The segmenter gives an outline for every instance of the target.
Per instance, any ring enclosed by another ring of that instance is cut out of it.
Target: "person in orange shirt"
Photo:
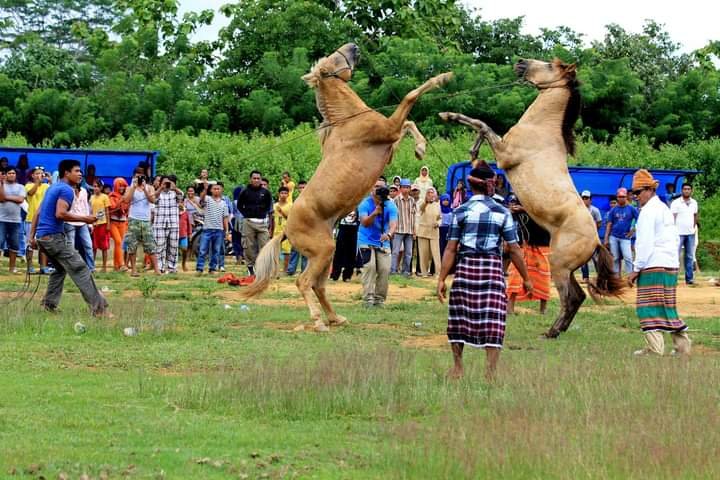
[[[110,229],[110,233],[113,240],[113,262],[115,271],[126,271],[127,269],[122,246],[124,237],[128,227],[127,214],[128,210],[128,206],[127,202],[123,201],[123,196],[128,185],[126,179],[119,177],[113,181],[113,192],[109,195],[110,205],[109,209]]]

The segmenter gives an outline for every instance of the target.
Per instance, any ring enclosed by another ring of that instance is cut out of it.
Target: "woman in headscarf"
[[[440,267],[440,258],[439,229],[441,218],[441,209],[437,197],[436,190],[431,186],[427,191],[425,196],[419,207],[419,218],[416,233],[418,244],[420,267],[420,275],[424,277],[430,276],[430,260],[434,262],[436,270]]]
[[[453,210],[451,206],[451,198],[449,194],[446,193],[441,195],[439,200],[441,212],[441,220],[439,229],[440,241],[440,254],[443,255],[447,242],[447,234],[452,218],[452,214]]]
[[[550,247],[550,234],[527,214],[515,195],[511,194],[508,198],[509,205],[518,233],[519,241],[527,269],[532,282],[533,288],[532,292],[528,292],[524,289],[522,276],[513,265],[509,265],[509,274],[507,290],[508,300],[508,313],[513,315],[515,303],[519,301],[529,301],[540,300],[539,308],[540,314],[545,314],[548,300],[550,296],[550,287],[551,277],[549,261]]]
[[[416,184],[420,190],[420,194],[419,198],[424,199],[428,189],[433,187],[433,182],[429,175],[429,168],[426,166],[422,166],[420,170],[420,176],[416,178],[414,184]]]
[[[113,240],[113,262],[115,271],[127,271],[125,264],[123,250],[122,246],[124,237],[126,233],[128,225],[128,204],[123,201],[123,196],[128,185],[126,180],[122,177],[114,178],[113,185],[113,191],[109,194],[110,204],[109,212],[110,216],[110,233]]]

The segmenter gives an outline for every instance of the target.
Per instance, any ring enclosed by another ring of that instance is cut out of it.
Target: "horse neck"
[[[541,90],[536,99],[526,111],[518,122],[518,124],[537,124],[548,125],[553,128],[561,130],[566,108],[571,94],[570,89],[558,87]]]
[[[348,85],[345,81],[333,77],[321,80],[316,91],[316,99],[317,107],[323,117],[325,122],[332,123],[339,121],[370,109]]]

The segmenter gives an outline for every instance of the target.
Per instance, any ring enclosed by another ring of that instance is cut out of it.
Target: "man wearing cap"
[[[460,378],[463,374],[462,350],[465,344],[486,349],[486,378],[492,381],[504,339],[507,303],[502,262],[502,241],[507,242],[511,260],[520,273],[526,291],[532,294],[533,288],[518,242],[515,226],[510,212],[503,206],[491,199],[495,172],[483,161],[471,171],[467,179],[473,194],[470,199],[454,211],[437,284],[437,294],[440,302],[444,301],[446,294],[445,281],[452,268],[456,268],[449,298],[449,310],[447,334],[452,348],[454,366],[448,373],[451,378]]]
[[[647,344],[644,349],[636,351],[635,355],[653,354],[664,355],[663,331],[671,333],[676,354],[689,355],[692,344],[686,332],[687,327],[678,315],[676,307],[676,292],[679,261],[677,228],[670,210],[656,195],[657,182],[647,170],[641,169],[636,172],[633,178],[632,193],[637,199],[641,208],[637,223],[636,256],[632,272],[627,278],[631,286],[637,281],[637,297],[636,310]]]
[[[401,179],[400,186],[400,194],[393,201],[396,207],[398,217],[396,230],[392,240],[391,273],[401,273],[406,276],[410,276],[412,272],[411,265],[413,250],[413,238],[415,234],[416,214],[416,204],[414,198],[410,195],[411,183],[409,179]],[[399,264],[401,251],[403,255],[402,271]]]
[[[588,190],[583,190],[581,193],[581,197],[583,202],[590,212],[594,222],[596,223],[596,228],[599,230],[602,223],[602,216],[600,210],[596,207],[592,205],[592,193]],[[586,263],[581,267],[582,279],[585,283],[589,283],[589,263]]]
[[[393,200],[398,196],[400,192],[398,187],[394,185],[390,185],[389,188],[389,199]]]
[[[637,220],[638,216],[638,212],[636,208],[628,203],[628,194],[626,188],[619,188],[616,195],[617,201],[617,205],[611,209],[608,215],[608,221],[605,233],[604,244],[609,247],[615,260],[615,273],[621,276],[621,262],[624,262],[626,273],[631,272],[633,267],[632,258],[632,248],[631,239],[634,235],[633,221]]]

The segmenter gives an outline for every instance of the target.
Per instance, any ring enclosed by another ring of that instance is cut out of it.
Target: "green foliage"
[[[159,283],[157,279],[150,277],[146,275],[141,278],[138,283],[137,286],[139,290],[144,298],[148,298],[152,297],[155,291],[157,290]]]
[[[710,479],[720,477],[720,465],[712,454],[720,443],[718,404],[720,328],[713,288],[703,281],[693,290],[679,286],[678,302],[694,343],[691,363],[671,358],[633,358],[630,353],[644,344],[632,307],[615,299],[597,307],[586,301],[569,330],[555,343],[538,339],[560,307],[553,297],[544,316],[531,304],[509,320],[496,383],[484,381],[485,353],[465,349],[465,380],[449,381],[444,374],[453,362],[445,339],[447,306],[436,301],[432,279],[392,279],[387,309],[367,311],[355,297],[362,290],[357,278],[348,284],[328,283],[328,291],[340,313],[349,317],[349,324],[325,334],[291,331],[302,322],[308,330],[312,323],[291,278],[277,280],[278,291],[249,304],[249,313],[238,309],[237,288],[219,284],[213,279],[181,274],[160,278],[154,298],[128,297],[136,281],[119,272],[97,275],[98,285],[105,286],[115,320],[91,318],[76,288],[67,288],[57,315],[47,316],[37,301],[5,303],[0,324],[0,362],[2,416],[0,470],[6,478],[278,478],[358,479],[597,478]],[[0,259],[0,287],[4,303],[23,287],[23,277],[7,273],[7,259]],[[88,328],[82,336],[72,330],[79,317]],[[139,335],[125,338],[122,329],[136,327]],[[658,408],[670,414],[658,421]],[[660,452],[648,462],[648,452]],[[226,266],[237,274],[233,261]]]
[[[597,141],[610,141],[624,130],[648,138],[654,147],[720,136],[720,76],[716,62],[720,49],[716,41],[691,54],[678,54],[678,46],[662,26],[649,19],[639,33],[629,32],[612,23],[604,39],[586,46],[582,34],[564,26],[542,29],[539,35],[524,34],[522,17],[484,21],[479,13],[454,0],[378,0],[366,1],[252,0],[225,4],[220,10],[230,20],[215,42],[191,41],[194,32],[213,21],[213,10],[179,14],[176,0],[0,0],[0,136],[17,131],[34,144],[78,145],[111,137],[173,130],[199,134],[203,131],[279,133],[318,120],[314,94],[300,79],[316,60],[351,39],[361,46],[362,58],[354,73],[353,85],[370,106],[389,111],[404,95],[431,76],[444,71],[455,71],[456,80],[415,107],[411,116],[427,135],[450,135],[450,126],[438,122],[437,111],[456,110],[481,118],[500,132],[511,126],[537,94],[534,89],[511,84],[517,80],[510,66],[518,58],[557,58],[578,63],[585,106],[577,128]]]

